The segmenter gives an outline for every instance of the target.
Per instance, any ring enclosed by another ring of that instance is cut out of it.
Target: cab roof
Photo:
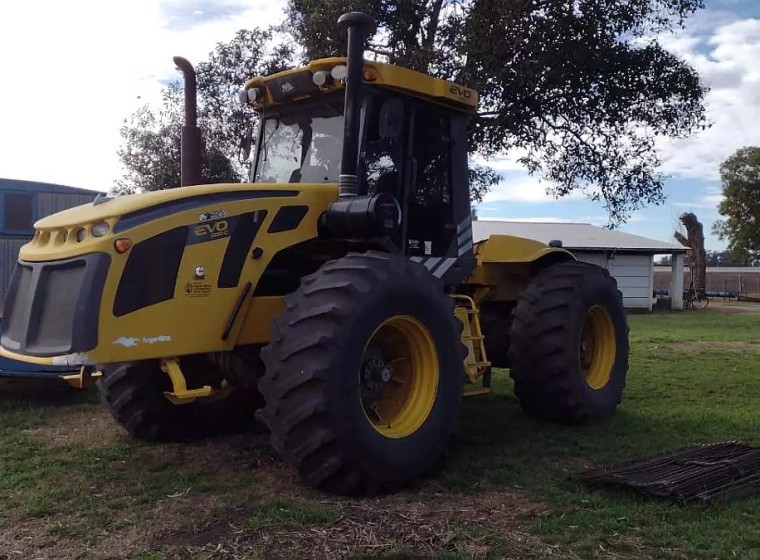
[[[449,81],[436,78],[426,74],[395,65],[364,60],[364,84],[378,86],[398,91],[462,111],[475,113],[478,103],[478,93],[474,90]],[[288,70],[271,75],[251,78],[245,85],[245,98],[250,106],[258,107],[282,104],[341,89],[343,85],[340,79],[334,80],[328,77],[327,82],[320,87],[314,83],[314,75],[320,72],[331,74],[336,67],[346,66],[346,57],[335,57],[311,61],[308,65]],[[259,96],[253,101],[247,91],[255,88],[260,91]]]

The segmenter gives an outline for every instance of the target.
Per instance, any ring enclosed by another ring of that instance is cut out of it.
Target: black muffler
[[[364,49],[366,39],[376,28],[376,21],[367,14],[360,12],[351,12],[342,15],[338,20],[339,26],[347,32],[347,72],[345,88],[344,115],[344,129],[343,148],[340,173],[338,182],[339,186],[339,196],[344,197],[358,195],[358,182],[357,170],[358,164],[360,120],[360,110],[362,101]]]

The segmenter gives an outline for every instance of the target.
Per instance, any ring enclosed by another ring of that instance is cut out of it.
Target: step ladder
[[[479,311],[474,301],[470,296],[458,295],[451,295],[457,303],[455,310],[456,317],[463,323],[462,341],[468,351],[464,364],[468,379],[471,384],[481,383],[481,387],[465,390],[465,396],[470,396],[490,393],[491,371],[491,364],[487,358],[484,343],[484,337],[480,326]]]

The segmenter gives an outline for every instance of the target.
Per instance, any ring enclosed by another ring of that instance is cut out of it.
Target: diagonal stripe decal
[[[432,270],[435,266],[441,259],[438,257],[428,258],[424,263],[424,265],[429,269],[427,270]]]
[[[441,278],[457,260],[456,258],[445,258],[441,264],[433,273],[435,277]]]
[[[460,247],[465,244],[469,241],[471,241],[472,236],[472,232],[469,228],[459,235],[458,240],[458,246]]]
[[[460,234],[463,230],[469,226],[471,227],[471,218],[472,217],[468,216],[458,224],[457,229],[458,234]]]

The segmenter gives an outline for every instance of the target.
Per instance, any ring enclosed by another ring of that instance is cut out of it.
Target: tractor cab
[[[254,183],[291,183],[310,184],[341,183],[341,197],[325,217],[325,228],[339,238],[364,236],[368,232],[345,227],[348,198],[354,215],[378,212],[381,226],[377,236],[387,236],[396,249],[418,260],[435,258],[440,278],[471,248],[458,243],[458,238],[469,224],[470,206],[468,181],[466,132],[468,119],[477,106],[477,92],[455,84],[397,66],[363,60],[358,87],[351,89],[346,57],[312,61],[308,66],[249,80],[240,96],[242,102],[257,112],[257,130],[254,154],[250,168],[250,180]],[[459,281],[463,274],[457,274],[450,281]],[[457,266],[462,271],[471,267]]]

